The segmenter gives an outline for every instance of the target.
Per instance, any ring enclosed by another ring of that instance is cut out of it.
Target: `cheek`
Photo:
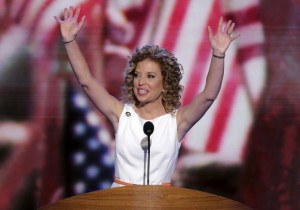
[[[133,79],[132,83],[134,88],[135,87],[137,86],[137,80],[135,79]]]
[[[163,81],[160,81],[159,83],[159,87],[163,93],[164,90],[164,86]]]

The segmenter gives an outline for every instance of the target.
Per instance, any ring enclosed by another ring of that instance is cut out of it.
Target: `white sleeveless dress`
[[[141,146],[141,141],[145,138],[147,138],[143,131],[144,122],[151,121],[154,125],[154,131],[150,137],[151,139],[150,156],[149,185],[159,185],[163,183],[170,182],[175,169],[179,150],[181,145],[177,137],[177,128],[176,115],[168,114],[158,117],[152,120],[144,120],[135,112],[131,105],[126,104],[119,120],[118,128],[116,134],[116,150],[115,175],[115,179],[127,183],[141,185],[146,184],[145,175],[147,171],[147,154],[146,150],[143,150]],[[114,181],[112,187],[124,186],[115,182]]]

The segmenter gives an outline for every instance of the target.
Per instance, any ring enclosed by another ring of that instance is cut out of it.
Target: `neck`
[[[155,118],[163,115],[167,113],[166,112],[162,103],[158,104],[159,103],[150,103],[148,104],[140,104],[140,105],[135,107],[136,112],[143,118],[146,119],[153,119]]]

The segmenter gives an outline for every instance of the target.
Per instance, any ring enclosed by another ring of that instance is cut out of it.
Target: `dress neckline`
[[[140,116],[136,111],[133,106],[133,105],[130,104],[128,105],[137,116],[143,121],[155,121],[159,119],[170,115],[170,113],[166,113],[164,114],[151,119],[146,119]]]

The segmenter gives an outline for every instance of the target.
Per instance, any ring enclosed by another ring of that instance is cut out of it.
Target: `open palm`
[[[60,24],[60,28],[62,36],[64,40],[65,41],[69,41],[75,39],[76,36],[83,26],[85,21],[85,16],[82,17],[79,23],[78,20],[80,12],[80,8],[77,9],[75,13],[73,7],[69,7],[64,9],[63,19],[60,18],[55,16],[56,21]]]
[[[224,55],[230,44],[230,43],[238,37],[241,35],[239,34],[231,35],[234,29],[235,25],[235,23],[234,23],[230,20],[226,23],[224,23],[223,18],[222,16],[219,21],[217,32],[214,35],[210,26],[208,26],[208,31],[210,44],[212,49],[216,54],[220,55]]]

